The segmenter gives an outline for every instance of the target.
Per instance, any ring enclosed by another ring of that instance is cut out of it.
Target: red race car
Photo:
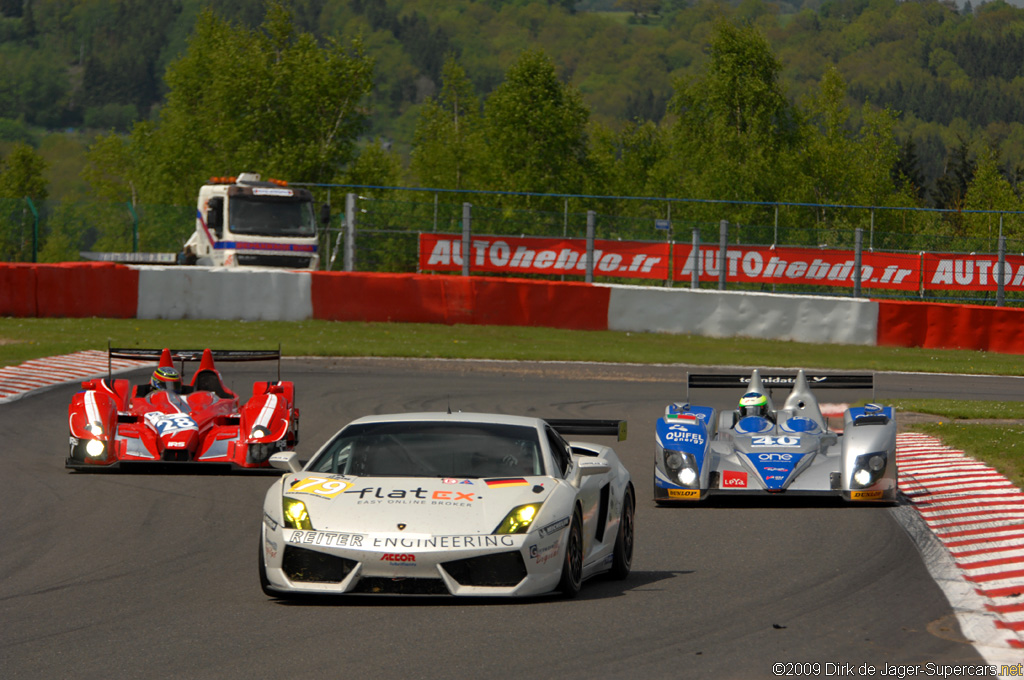
[[[298,442],[299,411],[295,405],[293,382],[280,381],[280,351],[109,349],[109,358],[159,360],[150,382],[132,387],[127,379],[95,379],[82,382],[83,391],[76,393],[69,406],[70,454],[64,466],[78,471],[151,466],[156,463],[191,464],[228,469],[274,471],[267,462],[271,454],[293,449]],[[278,381],[254,382],[252,397],[242,405],[237,394],[225,387],[214,362],[278,360]],[[185,362],[199,360],[199,366],[186,385],[183,379]]]

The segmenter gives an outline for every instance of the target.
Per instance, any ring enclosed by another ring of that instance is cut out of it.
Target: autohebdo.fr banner
[[[993,255],[964,255],[935,253],[909,254],[863,251],[861,255],[861,286],[867,288],[908,291],[931,290],[996,290],[997,258]],[[730,282],[819,285],[838,287],[854,287],[854,252],[850,250],[831,250],[782,246],[729,246],[725,256],[726,279]],[[537,237],[477,236],[470,240],[470,271],[478,273],[584,275],[586,271],[586,243],[584,239]],[[672,273],[669,277],[669,244],[629,241],[594,240],[595,276],[690,282],[694,264],[691,244],[672,245]],[[458,272],[462,270],[461,235],[424,233],[420,235],[420,271]],[[701,282],[715,282],[719,276],[719,247],[708,243],[699,249],[698,269]],[[1024,256],[1008,256],[1002,278],[1006,290],[1024,290]]]
[[[538,237],[473,236],[470,245],[470,271],[477,273],[550,274],[586,275],[586,241],[582,239]],[[669,245],[664,243],[594,240],[594,276],[667,280]],[[419,267],[421,271],[461,271],[463,263],[461,235],[424,233],[419,236]]]
[[[1000,276],[997,257],[992,255],[973,255],[926,253],[922,255],[926,290],[996,290]],[[1024,291],[1024,257],[1020,256],[1006,255],[1005,260],[1005,267],[1001,274],[1004,289],[1008,291]]]
[[[733,246],[727,248],[725,258],[726,277],[728,281],[754,283],[823,285],[838,287],[854,287],[854,251],[778,246]],[[861,283],[862,287],[916,291],[920,288],[921,257],[916,254],[861,252]],[[720,268],[718,247],[710,244],[699,248],[699,275],[701,281],[718,281]],[[678,263],[676,280],[690,280],[694,265],[691,245],[679,244],[674,249],[674,262]]]

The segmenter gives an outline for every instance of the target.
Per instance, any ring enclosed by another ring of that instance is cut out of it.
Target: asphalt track
[[[770,678],[774,663],[818,663],[823,677],[831,664],[852,664],[851,678],[862,664],[888,666],[985,663],[961,635],[949,605],[890,509],[817,502],[736,502],[680,508],[658,508],[650,500],[654,421],[667,402],[683,399],[685,367],[340,359],[285,361],[284,378],[294,380],[302,415],[300,452],[304,457],[345,422],[362,414],[445,409],[572,417],[627,418],[630,437],[615,447],[633,475],[637,493],[637,540],[633,574],[624,582],[595,579],[572,602],[550,597],[525,602],[391,598],[326,599],[289,603],[268,599],[260,591],[255,570],[262,497],[271,480],[262,476],[78,474],[63,469],[67,446],[66,407],[77,386],[61,386],[0,406],[3,548],[0,552],[0,675],[4,678],[257,678],[280,677],[437,678]],[[1019,393],[1019,379],[894,375],[880,375],[876,398],[948,396],[990,398]],[[225,381],[243,396],[270,371],[250,365],[224,368]],[[723,407],[739,397],[714,390],[700,400]],[[864,396],[835,392],[827,400],[845,401]]]

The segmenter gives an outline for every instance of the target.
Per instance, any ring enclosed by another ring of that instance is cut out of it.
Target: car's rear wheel
[[[610,575],[617,579],[624,579],[630,574],[633,553],[635,525],[634,527],[635,503],[631,486],[627,486],[623,499],[623,506],[614,547],[612,565]]]
[[[583,555],[582,524],[581,514],[578,508],[574,511],[567,537],[567,543],[564,557],[561,577],[558,590],[567,598],[575,598],[582,587]]]

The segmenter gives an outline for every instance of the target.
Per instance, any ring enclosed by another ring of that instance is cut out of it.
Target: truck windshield
[[[316,235],[316,218],[312,202],[307,200],[293,201],[277,199],[267,200],[244,196],[235,196],[230,199],[229,212],[229,228],[232,233],[266,236],[295,237],[312,237]]]

